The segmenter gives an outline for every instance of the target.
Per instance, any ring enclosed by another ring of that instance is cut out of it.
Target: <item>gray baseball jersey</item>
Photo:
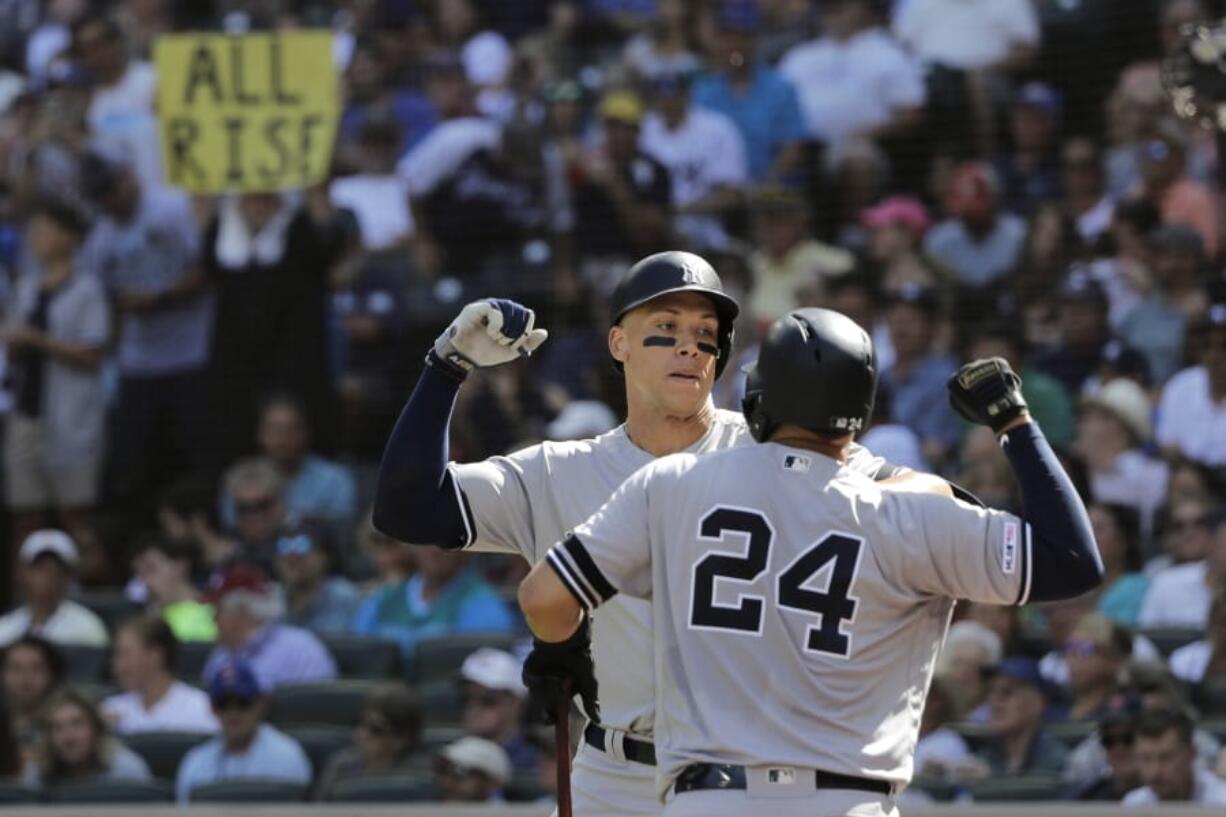
[[[571,529],[597,511],[629,476],[655,459],[631,441],[623,425],[592,440],[541,443],[507,456],[494,457],[475,464],[450,464],[464,512],[471,550],[520,553],[533,565],[543,559],[550,546],[564,538]],[[602,610],[592,621],[593,658],[599,689],[602,724],[650,737],[654,711],[651,603],[625,594]],[[691,454],[700,454],[752,443],[742,415],[719,409],[709,432],[686,450]],[[857,446],[851,467],[871,476],[881,468],[883,461]]]
[[[910,780],[920,717],[935,661],[956,598],[996,604],[1025,603],[1029,584],[1029,530],[1018,517],[937,496],[890,491],[826,456],[769,442],[699,457],[679,453],[642,468],[594,515],[546,555],[551,566],[585,608],[628,595],[652,599],[656,633],[654,647],[657,701],[655,736],[662,795],[679,770],[695,762],[809,767],[903,784]]]

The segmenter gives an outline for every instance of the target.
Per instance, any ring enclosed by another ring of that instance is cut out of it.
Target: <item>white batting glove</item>
[[[535,315],[531,309],[506,299],[487,299],[468,304],[436,341],[433,348],[434,356],[466,373],[474,368],[494,366],[528,356],[546,340],[548,333],[544,328],[534,328]]]

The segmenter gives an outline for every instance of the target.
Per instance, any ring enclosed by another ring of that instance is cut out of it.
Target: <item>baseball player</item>
[[[689,452],[663,457],[636,472],[600,510],[548,553],[521,585],[520,602],[537,638],[549,643],[568,639],[593,608],[629,595],[653,603],[658,787],[668,817],[748,814],[767,806],[772,817],[894,814],[894,797],[909,782],[924,698],[955,599],[1007,605],[1077,596],[1099,583],[1103,570],[1084,508],[1022,400],[1019,380],[1001,358],[967,364],[949,383],[958,412],[997,431],[1019,482],[1025,509],[1022,517],[931,494],[890,491],[847,466],[848,444],[870,414],[877,380],[871,340],[853,321],[833,311],[802,308],[771,325],[743,405],[750,432],[761,443],[698,456]]]
[[[575,525],[587,518],[636,470],[659,456],[680,451],[703,453],[752,442],[740,414],[714,409],[709,392],[729,359],[738,304],[724,292],[714,269],[698,255],[669,251],[644,258],[630,269],[611,297],[609,352],[625,377],[628,411],[626,424],[593,440],[548,442],[474,464],[447,463],[448,420],[457,392],[471,368],[502,364],[534,351],[546,338],[530,310],[506,300],[491,300],[468,304],[427,355],[427,365],[389,439],[379,474],[374,511],[374,526],[399,540],[452,548],[519,553],[534,564]],[[525,681],[546,712],[554,712],[560,677],[571,679],[589,715],[595,717],[595,686],[600,685],[599,715],[586,727],[571,779],[576,817],[660,813],[655,791],[655,752],[651,741],[654,701],[651,655],[651,608],[648,602],[625,595],[610,603],[591,623],[594,679],[585,636],[560,645],[539,645],[525,664]],[[894,476],[893,467],[853,445],[847,464],[867,477],[920,482],[929,475]]]

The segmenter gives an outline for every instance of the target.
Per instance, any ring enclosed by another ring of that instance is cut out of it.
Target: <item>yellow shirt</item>
[[[761,251],[754,252],[750,260],[754,281],[749,308],[751,316],[757,321],[771,322],[796,306],[795,291],[799,286],[850,272],[854,265],[854,256],[848,251],[813,240],[801,241],[780,259],[771,258]]]

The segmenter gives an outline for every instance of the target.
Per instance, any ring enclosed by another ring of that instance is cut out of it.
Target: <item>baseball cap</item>
[[[236,698],[246,701],[251,701],[261,697],[262,691],[252,668],[246,661],[239,659],[228,659],[213,671],[207,680],[207,691],[211,700],[215,702],[229,698]]]
[[[875,228],[898,225],[909,227],[917,233],[924,233],[930,225],[931,221],[927,210],[919,200],[908,196],[890,196],[877,204],[862,211],[861,220],[866,227]]]
[[[511,777],[511,766],[506,752],[501,746],[488,740],[473,736],[467,736],[450,744],[440,751],[439,757],[447,761],[460,772],[480,772],[500,783],[506,782]]]
[[[75,568],[78,563],[78,552],[74,542],[68,534],[58,529],[41,529],[30,533],[22,543],[19,553],[20,560],[24,563],[31,563],[40,556],[49,554],[58,557],[68,568]]]
[[[206,603],[215,604],[231,593],[243,591],[259,595],[264,595],[273,589],[268,577],[263,570],[254,564],[238,563],[214,572],[207,583],[203,597]]]
[[[1015,656],[1003,659],[991,669],[991,675],[1004,677],[1042,689],[1043,681],[1037,662],[1030,658]]]
[[[1016,93],[1013,100],[1016,105],[1036,108],[1050,115],[1057,115],[1061,109],[1061,97],[1058,91],[1045,83],[1034,81],[1024,84]]]
[[[1063,302],[1090,302],[1107,305],[1107,298],[1105,292],[1099,282],[1095,280],[1087,270],[1079,266],[1075,266],[1070,271],[1060,289],[1060,297]]]
[[[1141,386],[1131,379],[1122,377],[1111,380],[1098,389],[1087,394],[1081,400],[1083,406],[1097,407],[1109,413],[1126,426],[1140,444],[1148,442],[1152,434],[1151,409],[1150,402]]]
[[[722,30],[749,33],[756,33],[761,25],[761,17],[757,4],[757,0],[725,0],[720,9],[717,19],[717,25]]]
[[[518,697],[523,697],[527,691],[522,681],[522,665],[509,652],[487,647],[478,649],[466,657],[461,667],[460,674],[462,679],[492,690],[512,692]]]
[[[629,91],[620,90],[607,93],[602,99],[599,106],[600,117],[605,120],[612,120],[626,124],[635,125],[639,124],[643,117],[644,107],[642,100],[638,95]]]

